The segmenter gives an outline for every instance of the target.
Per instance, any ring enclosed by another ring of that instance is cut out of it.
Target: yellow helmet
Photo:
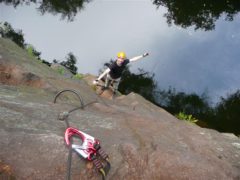
[[[117,55],[118,58],[126,59],[126,54],[123,52],[119,52]]]

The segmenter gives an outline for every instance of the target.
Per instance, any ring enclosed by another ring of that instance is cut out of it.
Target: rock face
[[[62,74],[62,75],[66,77],[71,78],[73,75],[70,71],[60,64],[58,63],[53,63],[51,66],[51,68],[57,71]]]
[[[127,97],[123,95],[111,100],[97,96],[93,89],[84,81],[75,81],[61,76],[44,65],[39,63],[32,67],[32,62],[22,50],[9,41],[0,38],[0,71],[3,65],[7,67],[19,66],[18,71],[29,73],[39,78],[30,78],[29,83],[22,80],[17,83],[10,83],[1,80],[0,91],[0,179],[11,177],[18,179],[65,179],[66,175],[68,150],[64,142],[65,123],[58,120],[59,114],[79,106],[79,102],[75,95],[64,94],[53,104],[53,100],[57,92],[63,89],[73,89],[81,95],[87,107],[72,112],[69,117],[70,125],[99,139],[103,149],[110,155],[111,169],[106,179],[109,179],[189,179],[209,180],[218,179],[240,179],[240,138],[227,134],[222,134],[216,131],[202,128],[177,119],[166,111],[152,104],[137,94],[131,93]],[[71,173],[72,179],[101,179],[100,175],[90,163],[73,153]],[[34,86],[30,82],[37,80],[42,82],[43,86]],[[41,74],[40,69],[45,72]]]

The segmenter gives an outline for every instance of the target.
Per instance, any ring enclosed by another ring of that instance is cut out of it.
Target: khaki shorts
[[[110,74],[107,74],[107,76],[105,80],[105,87],[108,88],[111,82],[113,85],[114,92],[115,91],[117,91],[121,78],[122,77],[115,79],[111,78]]]

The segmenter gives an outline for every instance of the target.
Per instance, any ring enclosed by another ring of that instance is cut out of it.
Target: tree
[[[190,0],[192,1],[187,0],[183,0],[179,1],[175,0],[153,0],[153,4],[157,6],[157,7],[162,6],[166,7],[168,11],[164,16],[167,18],[167,22],[170,26],[173,23],[182,27],[185,28],[192,26],[195,26],[195,30],[199,29],[208,30],[213,30],[215,27],[215,23],[222,14],[226,15],[225,20],[232,21],[234,17],[240,10],[240,1],[238,0]]]
[[[43,59],[41,59],[42,63],[47,65],[47,66],[51,67],[52,63],[49,62]]]
[[[46,0],[39,1],[35,0],[0,0],[0,3],[4,3],[8,5],[12,5],[16,8],[17,6],[25,4],[28,5],[32,3],[39,5],[37,9],[43,14],[44,14],[47,12],[54,14],[52,15],[61,14],[62,18],[62,19],[66,18],[71,21],[72,21],[78,12],[84,8],[84,4],[87,3],[88,3],[92,0]]]
[[[148,100],[154,103],[157,103],[155,99],[155,98],[154,94],[157,87],[157,84],[155,80],[154,79],[154,74],[152,74],[143,70],[144,69],[138,69],[138,74],[132,73],[130,72],[129,67],[128,65],[127,67],[124,71],[122,76],[121,81],[119,85],[119,91],[125,94],[127,94],[131,92],[133,92],[137,93],[141,95]]]
[[[222,97],[220,102],[218,104],[215,109],[215,118],[216,128],[220,131],[225,132],[229,132],[233,133],[237,135],[240,135],[240,113],[239,109],[240,105],[240,90],[237,90],[236,92],[227,96],[227,98],[224,98]]]
[[[39,52],[35,49],[33,45],[29,44],[27,44],[26,47],[26,49],[29,55],[36,57],[38,60],[41,60],[40,56],[41,54],[41,52]]]
[[[167,110],[173,114],[176,114],[180,112],[183,112],[187,114],[191,114],[195,117],[200,118],[202,118],[202,115],[209,111],[210,107],[210,106],[207,100],[208,99],[206,95],[204,94],[201,96],[198,95],[194,93],[188,94],[187,94],[183,92],[176,92],[176,90],[171,88],[170,87],[168,91],[162,90],[163,91],[159,91],[159,103],[160,101],[162,107],[166,108]]]
[[[41,59],[40,54],[41,56],[41,52],[39,52],[35,49],[33,45],[29,44],[26,44],[24,38],[24,34],[23,36],[22,30],[14,30],[11,25],[7,22],[1,22],[0,25],[0,33],[3,38],[8,38],[12,40],[14,42],[19,46],[22,48],[26,49],[29,55],[35,57],[43,63],[49,66],[51,66],[51,62],[50,64],[48,61]]]
[[[22,48],[25,48],[25,43],[24,36],[22,32],[22,30],[14,30],[11,25],[7,22],[1,22],[0,25],[0,33],[3,38],[8,38],[12,40],[14,42],[19,46]]]
[[[186,94],[188,93],[182,92],[178,92],[173,88],[170,87],[168,90],[158,90],[155,94],[157,100],[159,105],[160,106],[165,109],[172,114],[178,114],[182,112],[182,113],[190,115],[198,119],[198,120],[197,124],[202,127],[211,128],[217,129],[213,121],[214,117],[214,109],[210,106],[209,99],[209,98],[206,92],[201,95],[200,96],[194,93]]]
[[[66,61],[62,61],[60,64],[67,68],[69,70],[75,75],[77,74],[77,67],[75,66],[77,61],[77,60],[73,53],[70,52],[70,54],[69,52],[66,58],[67,59]]]

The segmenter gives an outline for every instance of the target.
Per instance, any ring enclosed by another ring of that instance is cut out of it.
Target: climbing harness
[[[67,89],[67,90],[60,91],[55,97],[54,99],[54,103],[56,103],[57,99],[63,92],[67,92],[68,91],[73,93],[77,96],[80,101],[80,106],[73,109],[67,112],[60,113],[58,117],[59,120],[65,121],[66,125],[66,131],[65,129],[64,139],[66,144],[69,148],[68,160],[67,167],[67,175],[66,179],[70,180],[71,178],[71,167],[72,155],[72,151],[74,151],[80,156],[85,159],[89,161],[92,161],[96,168],[101,174],[102,175],[102,179],[104,180],[109,171],[111,166],[109,161],[109,157],[101,147],[100,145],[100,141],[89,135],[75,128],[71,127],[70,126],[68,120],[69,114],[74,111],[78,109],[82,109],[91,103],[84,105],[83,101],[81,97],[76,91]],[[80,138],[82,142],[82,144],[81,145],[73,144],[73,137]]]

